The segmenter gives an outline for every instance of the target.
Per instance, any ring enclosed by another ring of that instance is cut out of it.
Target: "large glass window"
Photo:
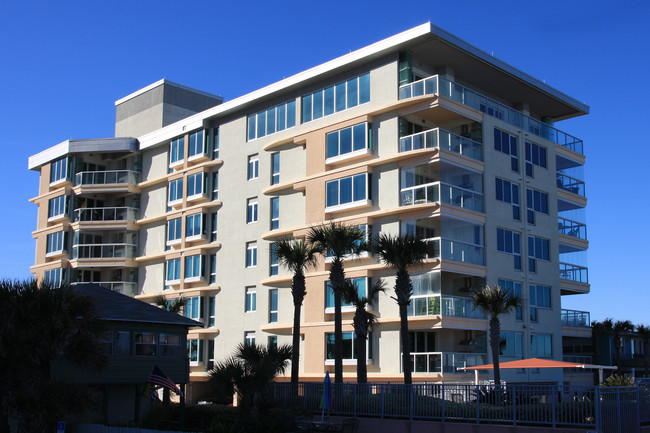
[[[522,293],[521,289],[522,285],[521,282],[517,282],[503,279],[498,279],[498,285],[502,287],[505,291],[522,299]],[[517,320],[523,320],[522,309],[521,303],[515,310]]]
[[[139,332],[135,332],[134,336],[135,346],[135,356],[157,356],[157,346],[156,335],[155,333]]]
[[[207,187],[206,183],[207,177],[202,172],[187,176],[187,194],[188,200],[192,200],[201,197],[206,196],[207,192]]]
[[[206,156],[208,151],[207,146],[208,143],[206,139],[204,139],[204,130],[199,130],[189,135],[188,160],[196,159],[202,156]]]
[[[249,345],[254,345],[256,341],[256,335],[254,331],[246,331],[244,337],[244,344]]]
[[[218,172],[214,172],[212,175],[212,199],[213,201],[218,199],[218,188],[219,184],[218,179]]]
[[[536,260],[540,260],[549,261],[549,245],[550,243],[548,239],[541,238],[534,236],[528,236],[528,246],[529,268],[529,272],[536,272]]]
[[[190,282],[197,281],[202,279],[204,274],[204,255],[194,255],[190,256],[185,256],[185,265],[184,278],[186,282]]]
[[[523,333],[503,331],[500,335],[501,340],[500,347],[500,353],[502,356],[521,357],[523,353]]]
[[[200,296],[194,296],[190,297],[186,297],[186,303],[184,309],[184,316],[191,319],[198,320],[203,318],[203,298]]]
[[[214,296],[209,296],[208,299],[208,327],[214,327],[216,322],[216,297]]]
[[[167,334],[161,333],[160,335],[159,344],[160,356],[167,357],[180,357],[180,335],[176,334]]]
[[[214,128],[213,131],[213,159],[215,160],[219,158],[219,128]]]
[[[209,259],[210,271],[209,280],[209,284],[215,284],[217,279],[217,267],[216,254],[210,254]]]
[[[53,161],[50,166],[50,185],[59,181],[66,180],[68,177],[68,159],[69,158],[66,157]]]
[[[538,321],[538,308],[549,309],[551,308],[551,289],[549,286],[539,285],[529,285],[530,320],[534,321]]]
[[[271,177],[271,185],[274,185],[279,183],[280,179],[280,154],[281,153],[277,152],[271,154],[271,166],[272,170]]]
[[[257,242],[248,242],[246,245],[246,267],[256,267],[257,265]]]
[[[520,234],[506,229],[497,228],[497,251],[512,254],[514,258],[514,269],[521,270],[521,247]]]
[[[66,232],[60,231],[47,235],[46,256],[51,256],[63,253],[66,249]]]
[[[197,365],[203,362],[203,351],[204,349],[203,344],[203,340],[199,339],[187,339],[187,353],[191,365]]]
[[[183,194],[183,177],[178,179],[172,180],[169,183],[168,192],[169,190],[168,204],[170,205],[177,204],[182,202]]]
[[[272,231],[279,228],[279,197],[274,197],[270,199],[271,209],[271,223],[270,227]]]
[[[270,268],[269,272],[270,276],[273,276],[278,275],[279,271],[279,263],[275,248],[276,248],[275,244],[271,244],[269,249],[270,255]]]
[[[63,283],[65,279],[64,274],[64,270],[61,268],[57,268],[55,269],[50,269],[45,271],[44,276],[44,282],[54,287],[60,287],[62,283]]]
[[[190,241],[202,238],[205,238],[206,232],[206,219],[204,214],[200,213],[199,214],[189,215],[186,218],[186,240]]]
[[[343,360],[356,360],[356,345],[355,341],[357,337],[354,332],[342,332],[342,356]],[[334,345],[335,339],[334,333],[325,333],[326,347],[326,360],[334,360]],[[369,332],[367,343],[367,359],[373,359],[372,334]]]
[[[178,139],[174,140],[170,143],[169,163],[170,167],[176,166],[181,164],[184,158],[184,147],[185,137],[179,137]]]
[[[517,149],[517,137],[506,132],[495,128],[494,131],[494,146],[496,150],[511,156],[511,169],[515,172],[519,172],[518,164]]]
[[[248,161],[247,178],[248,180],[257,179],[259,175],[259,158],[257,154],[253,155],[248,156]]]
[[[180,282],[180,258],[171,259],[167,260],[166,265],[166,284],[176,283]]]
[[[295,127],[296,117],[296,101],[292,100],[285,103],[275,106],[252,115],[248,116],[248,141],[290,128]]]
[[[533,178],[533,165],[544,168],[547,168],[547,152],[546,148],[530,142],[526,141],[525,143],[526,175]]]
[[[336,84],[309,94],[302,97],[301,101],[302,109],[302,124],[317,119],[370,101],[370,74],[367,73]]]
[[[218,216],[217,212],[215,212],[211,214],[211,229],[210,242],[216,242],[217,240],[218,226]]]
[[[247,206],[246,221],[248,224],[257,222],[258,220],[258,202],[257,197],[254,197],[247,200]]]
[[[269,322],[274,323],[278,321],[278,289],[269,289]]]
[[[367,295],[368,277],[359,277],[357,278],[352,278],[351,280],[357,289],[358,296],[361,298]],[[335,304],[334,297],[334,293],[331,286],[331,284],[328,280],[325,285],[326,289],[326,300],[325,304],[326,309],[331,309],[331,312],[334,312]],[[353,307],[353,305],[342,300],[341,308]]]
[[[548,194],[544,192],[535,189],[527,188],[527,220],[529,224],[536,224],[535,212],[543,213],[544,214],[548,214]]]
[[[48,201],[48,220],[53,220],[65,217],[67,214],[68,207],[68,203],[67,196],[63,195],[53,198]]]
[[[552,357],[552,335],[548,334],[531,334],[531,357]]]
[[[516,184],[509,181],[498,178],[496,178],[496,199],[505,203],[512,204],[512,209],[513,219],[520,220],[519,188],[519,185]]]
[[[345,128],[337,131],[331,132],[326,135],[326,158],[329,160],[340,159],[346,156],[352,156],[363,153],[370,148],[370,126],[367,122]]]
[[[182,232],[182,218],[179,217],[168,221],[167,224],[167,245],[177,244],[181,242]]]
[[[250,287],[246,287],[245,298],[245,312],[255,312],[256,310],[256,289],[255,285]]]
[[[362,174],[334,180],[326,183],[326,207],[329,208],[339,206],[347,205],[351,207],[358,203],[360,204],[365,203],[369,195],[368,186],[368,174],[362,172]]]

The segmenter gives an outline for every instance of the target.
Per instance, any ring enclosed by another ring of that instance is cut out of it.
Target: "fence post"
[[[480,422],[480,414],[479,389],[479,385],[476,385],[476,423],[479,424]]]
[[[557,419],[557,399],[559,391],[559,384],[554,387],[556,388],[554,392],[553,391],[552,402],[552,424],[553,428],[556,428]]]
[[[409,418],[412,422],[413,418],[414,408],[414,389],[415,385],[411,383],[411,384],[408,385],[407,392],[408,390],[410,397],[409,412]]]
[[[597,385],[595,388],[594,400],[594,406],[595,414],[594,412],[595,420],[594,425],[597,430],[602,430],[603,426],[602,419],[602,413],[600,393],[600,389]]]
[[[641,432],[641,414],[640,407],[641,403],[640,396],[639,384],[637,382],[636,391],[636,404],[637,428],[637,432]]]
[[[353,413],[353,417],[355,417],[356,419],[357,413],[357,395],[359,386],[358,382],[354,387],[354,400]]]
[[[516,402],[517,398],[517,391],[516,393],[517,388],[512,388],[512,394],[511,392],[512,398],[511,396],[512,400],[513,420],[513,425],[516,426],[517,424]]]
[[[617,428],[618,433],[621,433],[622,424],[621,415],[621,402],[620,395],[621,389],[619,388],[615,388],[616,390],[616,397],[617,403],[616,408]]]
[[[442,382],[442,415],[441,413],[442,418],[442,422],[445,422],[445,400],[447,400],[445,397],[445,382]]]
[[[380,385],[382,390],[381,395],[382,395],[381,406],[381,419],[384,419],[385,405],[385,398],[386,388],[384,385]]]

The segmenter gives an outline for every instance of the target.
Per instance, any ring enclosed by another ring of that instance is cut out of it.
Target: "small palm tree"
[[[334,318],[335,338],[334,356],[335,360],[335,383],[343,383],[342,343],[342,325],[341,304],[345,281],[345,274],[342,260],[349,255],[357,255],[368,249],[365,240],[366,234],[364,230],[357,226],[348,226],[335,222],[312,228],[307,236],[308,242],[314,245],[323,254],[330,253],[332,260],[329,275],[329,280],[334,294],[335,310]]]
[[[170,300],[166,299],[163,294],[158,294],[153,300],[153,304],[157,306],[173,313],[180,313],[182,309],[186,304],[186,300],[183,296]]]
[[[305,269],[310,266],[314,266],[316,262],[316,254],[320,251],[317,247],[298,240],[283,239],[277,242],[273,246],[273,250],[278,260],[278,262],[293,272],[293,276],[291,290],[294,308],[293,329],[291,372],[291,383],[298,383],[299,377],[300,344],[301,308],[306,294]]]
[[[355,307],[355,314],[353,319],[353,323],[356,339],[355,338],[357,365],[357,383],[367,383],[366,346],[369,332],[376,323],[376,316],[371,312],[367,311],[366,307],[375,301],[379,294],[385,292],[385,285],[382,280],[378,280],[373,286],[369,288],[366,296],[360,297],[357,286],[350,280],[346,280],[344,295],[345,301]]]
[[[622,359],[621,360],[622,344],[622,338],[624,334],[634,331],[634,326],[630,320],[626,320],[624,321],[615,321],[613,325],[612,330],[614,334],[614,341],[613,341],[615,353],[616,364],[619,370],[621,369]]]
[[[373,252],[379,256],[380,260],[396,270],[396,279],[394,288],[395,294],[394,298],[398,304],[400,317],[400,331],[402,351],[402,362],[404,374],[404,384],[411,384],[412,380],[407,309],[410,303],[413,289],[411,279],[407,268],[421,263],[426,254],[431,252],[432,247],[430,243],[411,235],[397,236],[382,234],[373,242]]]
[[[636,326],[636,331],[638,335],[642,340],[644,345],[644,360],[645,368],[644,377],[650,377],[650,327],[642,324]]]
[[[233,356],[215,365],[214,369],[210,371],[210,383],[217,395],[231,395],[236,390],[241,401],[242,410],[242,416],[257,418],[260,412],[264,412],[271,396],[272,384],[275,377],[285,371],[291,358],[292,350],[289,345],[265,347],[260,345],[240,343]]]
[[[501,337],[499,316],[509,313],[518,307],[521,303],[520,298],[512,293],[505,290],[500,285],[486,285],[483,289],[471,291],[471,296],[474,307],[482,310],[489,318],[489,337],[494,369],[494,380],[497,387],[500,387],[500,375],[499,362]]]

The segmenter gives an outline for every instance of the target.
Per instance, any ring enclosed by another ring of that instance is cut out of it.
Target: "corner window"
[[[189,136],[188,157],[189,161],[200,158],[200,157],[207,156],[207,148],[208,140],[204,138],[204,131],[200,130],[190,134]]]
[[[68,199],[66,195],[62,195],[57,197],[53,198],[48,201],[48,221],[52,221],[57,220],[63,218],[67,215],[68,209]]]
[[[302,97],[301,101],[302,111],[302,123],[304,123],[341,111],[363,104],[370,101],[370,73],[361,75],[317,91]]]
[[[65,279],[64,272],[65,271],[61,268],[46,270],[44,274],[44,282],[56,288],[61,286]]]
[[[69,158],[65,157],[51,162],[50,167],[50,186],[59,183],[68,179],[68,159]]]
[[[257,179],[259,175],[259,159],[257,153],[256,155],[252,155],[248,157],[248,161],[247,178],[248,180]]]
[[[370,141],[369,137],[370,125],[366,122],[342,129],[337,131],[331,132],[326,135],[326,163],[330,163],[347,158],[367,153],[370,148]]]
[[[188,215],[186,218],[186,240],[189,241],[200,239],[205,239],[206,233],[206,219],[204,214],[198,213],[200,214]]]
[[[203,318],[203,298],[200,296],[194,296],[192,297],[186,297],[186,304],[184,307],[184,316],[191,319],[195,320],[199,320]]]
[[[167,260],[166,265],[166,279],[165,284],[167,285],[180,284],[180,258],[173,259]]]
[[[66,245],[67,232],[62,231],[58,232],[47,235],[46,257],[49,257],[63,254],[67,250]]]
[[[169,162],[169,168],[174,167],[182,164],[184,157],[184,144],[185,140],[184,136],[174,140],[170,143]]]
[[[207,177],[202,172],[187,176],[187,200],[190,201],[199,198],[203,197],[207,197]]]
[[[204,255],[193,255],[185,257],[185,261],[184,282],[194,282],[199,281],[204,279]]]
[[[166,245],[172,245],[178,244],[181,242],[182,234],[182,218],[175,218],[167,222],[167,240]]]
[[[365,173],[357,175],[326,182],[326,207],[325,212],[330,212],[349,208],[361,205],[368,204],[368,174]]]
[[[187,355],[189,359],[191,365],[196,366],[203,362],[203,340],[199,339],[187,339]]]
[[[178,179],[172,180],[169,182],[168,193],[168,205],[170,206],[182,203],[183,197],[183,177]]]
[[[254,267],[258,266],[257,265],[257,242],[248,242],[246,245],[246,262],[245,264],[247,268]]]

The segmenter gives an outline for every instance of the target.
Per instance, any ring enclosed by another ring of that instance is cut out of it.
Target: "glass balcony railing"
[[[442,239],[441,244],[442,244],[441,253],[442,258],[462,262],[480,265],[484,265],[484,250],[483,246],[480,246],[463,242],[446,239]]]
[[[560,273],[560,278],[565,280],[582,283],[588,283],[588,269],[585,267],[571,264],[563,263],[559,263]]]
[[[400,192],[400,206],[406,206],[427,203],[441,202],[447,204],[480,212],[483,212],[483,195],[473,191],[448,184],[439,182],[432,183],[403,188]],[[442,198],[440,193],[442,190]]]
[[[502,120],[578,153],[583,154],[583,141],[566,133],[522,113],[504,104],[498,102],[443,77],[436,75],[418,81],[400,86],[399,91],[399,99],[403,99],[430,94],[438,94],[469,106],[491,116]]]
[[[412,368],[413,373],[466,373],[466,371],[460,371],[457,369],[486,364],[487,355],[480,353],[465,353],[443,352],[416,352],[411,354]]]
[[[411,297],[411,302],[406,313],[410,316],[440,315],[450,317],[459,317],[468,318],[485,319],[485,314],[478,308],[475,309],[470,298],[445,295],[416,295]]]
[[[74,222],[94,222],[117,221],[135,221],[137,218],[138,209],[130,207],[104,207],[100,208],[82,208],[74,210]]]
[[[586,224],[574,221],[560,217],[558,217],[558,228],[559,234],[565,235],[584,240],[587,240]]]
[[[136,184],[138,181],[139,173],[131,170],[112,170],[110,171],[92,171],[80,172],[75,175],[75,185],[94,185],[117,184]]]
[[[561,312],[561,318],[562,326],[581,327],[591,327],[590,314],[591,313],[587,312],[574,310],[562,309]]]
[[[426,148],[438,148],[443,149],[481,161],[483,160],[482,144],[464,137],[457,135],[443,129],[436,128],[434,129],[425,131],[400,138],[400,146],[399,151],[402,152]]]
[[[118,292],[125,295],[131,296],[135,296],[136,294],[137,283],[133,282],[117,281],[102,281],[98,282],[93,282],[93,283],[114,291]],[[86,282],[75,282],[71,285],[85,284],[89,284]]]
[[[135,258],[137,254],[137,246],[133,244],[118,243],[120,244],[89,244],[73,245],[73,259],[87,259],[91,258],[95,259],[112,258]]]
[[[579,180],[567,175],[561,173],[557,173],[557,187],[563,190],[585,197],[585,185],[584,181]]]

